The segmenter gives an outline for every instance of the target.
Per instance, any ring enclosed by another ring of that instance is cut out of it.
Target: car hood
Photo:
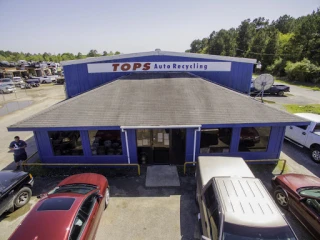
[[[298,174],[286,174],[276,177],[292,190],[296,192],[297,192],[298,189],[304,187],[310,187],[315,186],[320,187],[320,179],[316,177],[306,175]]]
[[[16,171],[6,170],[4,171],[0,171],[0,192],[2,192],[2,193],[6,191],[16,183],[26,176],[28,173],[21,171]]]

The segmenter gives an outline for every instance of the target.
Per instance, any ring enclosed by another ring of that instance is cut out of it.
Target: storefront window
[[[122,155],[122,148],[121,135],[119,130],[90,130],[92,131],[88,131],[89,135],[90,142],[92,155]]]
[[[230,148],[230,144],[232,135],[232,128],[217,128],[215,129],[202,129],[201,132],[200,149],[200,153],[224,153],[229,152]]]
[[[152,133],[150,129],[138,129],[136,130],[137,142],[137,146],[140,147],[150,147],[151,145],[151,133]]]
[[[267,149],[269,141],[271,129],[271,127],[245,127],[241,129],[239,145],[239,149],[238,147],[239,152],[256,152],[267,151]]]
[[[80,133],[79,131],[51,131],[49,132],[48,132],[50,140],[54,155],[56,156],[65,155],[83,155],[83,149],[81,140]]]

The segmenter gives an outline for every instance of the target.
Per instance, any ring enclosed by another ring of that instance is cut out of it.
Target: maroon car
[[[14,232],[9,239],[15,240],[28,239],[64,240],[65,239],[94,239],[100,220],[103,211],[107,206],[109,202],[109,188],[107,179],[102,175],[91,173],[84,173],[71,176],[62,181],[58,186],[48,193],[43,195],[40,200],[33,208]]]
[[[293,213],[296,217],[307,229],[316,239],[320,239],[320,179],[316,177],[298,174],[285,174],[273,178],[272,182],[274,187],[274,196],[277,203],[282,207],[288,210]]]

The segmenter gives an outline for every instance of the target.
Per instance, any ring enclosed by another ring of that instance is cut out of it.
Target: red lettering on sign
[[[142,64],[140,63],[134,63],[133,65],[133,69],[134,71],[139,68],[141,68]]]
[[[152,63],[145,63],[143,66],[145,67],[141,70],[149,70],[150,68],[150,64]]]
[[[113,68],[113,71],[117,71],[117,69],[120,64],[112,64]]]
[[[131,66],[130,64],[126,63],[125,65],[124,63],[121,67],[121,68],[122,71],[126,71],[130,70]]]

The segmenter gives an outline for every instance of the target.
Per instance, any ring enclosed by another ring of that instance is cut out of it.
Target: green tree
[[[99,56],[98,51],[93,49],[92,50],[91,49],[87,55],[87,57],[95,57]]]
[[[291,32],[295,29],[294,28],[295,19],[289,15],[284,15],[280,17],[277,20],[272,22],[272,26],[273,24],[277,30],[278,29],[281,33],[286,34]]]
[[[269,66],[272,65],[273,61],[274,62],[278,55],[279,47],[279,31],[275,28],[271,28],[268,32],[268,40],[266,46],[264,50],[264,54],[262,56],[262,66],[261,70],[264,71],[268,65]]]
[[[241,57],[246,57],[247,55],[253,39],[255,31],[255,25],[250,22],[250,19],[245,19],[247,20],[242,21],[240,26],[237,29],[238,33],[237,40],[237,49],[236,56]]]
[[[190,46],[190,52],[193,53],[197,53],[201,52],[202,48],[203,48],[202,43],[203,42],[199,39],[197,39],[193,41]]]

